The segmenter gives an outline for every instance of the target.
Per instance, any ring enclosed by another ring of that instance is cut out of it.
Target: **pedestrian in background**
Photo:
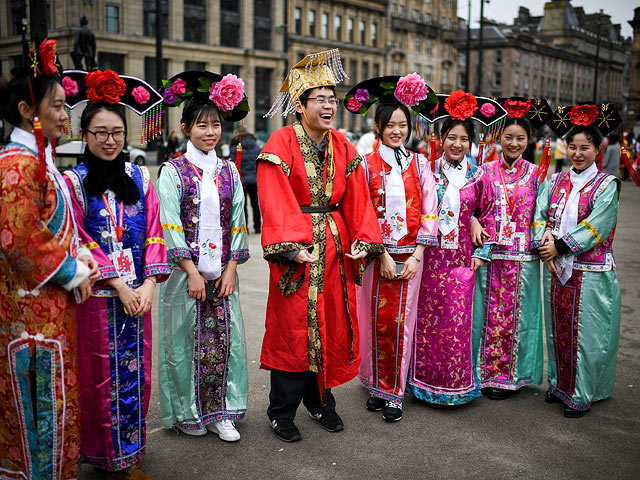
[[[236,135],[230,140],[230,159],[235,162],[237,155],[237,145],[241,142],[241,160],[239,169],[245,194],[245,204],[244,209],[246,221],[248,224],[247,205],[247,196],[251,202],[253,225],[255,233],[261,233],[261,216],[258,198],[257,179],[257,166],[256,161],[261,149],[257,142],[256,136],[243,129],[236,131]]]

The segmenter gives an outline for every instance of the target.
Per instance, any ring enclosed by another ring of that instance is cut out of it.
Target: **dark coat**
[[[254,138],[248,137],[242,139],[242,154],[240,172],[243,184],[257,184],[256,173],[256,160],[261,150]],[[230,159],[235,162],[236,154],[236,146],[233,146],[230,150]]]

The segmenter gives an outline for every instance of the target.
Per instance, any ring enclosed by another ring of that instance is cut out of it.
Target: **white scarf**
[[[390,173],[386,175],[385,196],[385,218],[392,229],[392,237],[396,242],[405,236],[408,232],[406,220],[406,199],[404,182],[402,176],[402,171],[406,169],[411,160],[411,156],[407,156],[407,152],[403,146],[399,147],[402,153],[401,160],[402,166],[398,165],[396,158],[394,149],[383,144],[381,144],[379,148],[380,155],[384,162],[391,167]]]
[[[188,160],[203,171],[200,189],[200,206],[199,217],[196,222],[198,232],[197,239],[199,247],[199,259],[198,270],[206,280],[214,280],[220,277],[222,273],[221,255],[222,251],[222,229],[220,223],[220,200],[215,178],[221,165],[214,149],[207,153],[202,152],[189,141],[185,155]]]
[[[594,163],[579,174],[573,170],[573,166],[570,170],[570,177],[572,188],[566,203],[558,233],[558,238],[562,238],[566,234],[574,230],[577,225],[579,200],[580,198],[580,192],[585,185],[595,177],[598,171],[597,165]],[[558,271],[558,277],[563,286],[570,277],[571,278],[575,256],[572,252],[560,257],[555,258],[556,267]]]
[[[447,162],[443,154],[441,159],[442,165],[442,173],[447,178],[448,184],[442,201],[439,210],[439,229],[442,235],[445,236],[458,227],[458,223],[461,205],[460,196],[460,191],[467,182],[466,175],[468,168],[468,162],[465,156],[457,168]]]

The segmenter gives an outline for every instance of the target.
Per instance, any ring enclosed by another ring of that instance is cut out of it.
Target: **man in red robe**
[[[336,412],[331,388],[351,380],[357,375],[360,362],[357,327],[355,282],[368,263],[384,251],[376,216],[370,201],[366,180],[357,152],[344,136],[331,128],[337,109],[335,83],[343,77],[338,50],[308,55],[291,70],[269,115],[285,105],[285,114],[295,111],[298,122],[275,131],[259,155],[257,176],[261,209],[263,216],[262,246],[270,267],[269,293],[266,316],[266,330],[262,349],[261,368],[271,370],[270,404],[267,413],[278,438],[285,441],[297,441],[302,437],[293,420],[301,400],[309,412],[327,431],[336,432],[343,429],[342,421]]]

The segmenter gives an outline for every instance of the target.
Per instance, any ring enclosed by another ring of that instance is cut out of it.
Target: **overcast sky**
[[[632,36],[632,28],[627,22],[633,18],[634,8],[640,6],[640,2],[636,0],[611,0],[607,2],[602,0],[570,0],[573,6],[580,6],[584,8],[585,13],[596,13],[602,8],[604,14],[610,15],[613,23],[620,23],[622,27],[622,34],[626,37]],[[520,4],[526,6],[533,16],[543,15],[545,0],[491,0],[484,6],[484,16],[497,21],[510,24],[517,15]],[[480,0],[471,0],[472,25],[476,27],[480,16]],[[467,19],[468,15],[468,6],[469,0],[458,0],[458,16]]]

